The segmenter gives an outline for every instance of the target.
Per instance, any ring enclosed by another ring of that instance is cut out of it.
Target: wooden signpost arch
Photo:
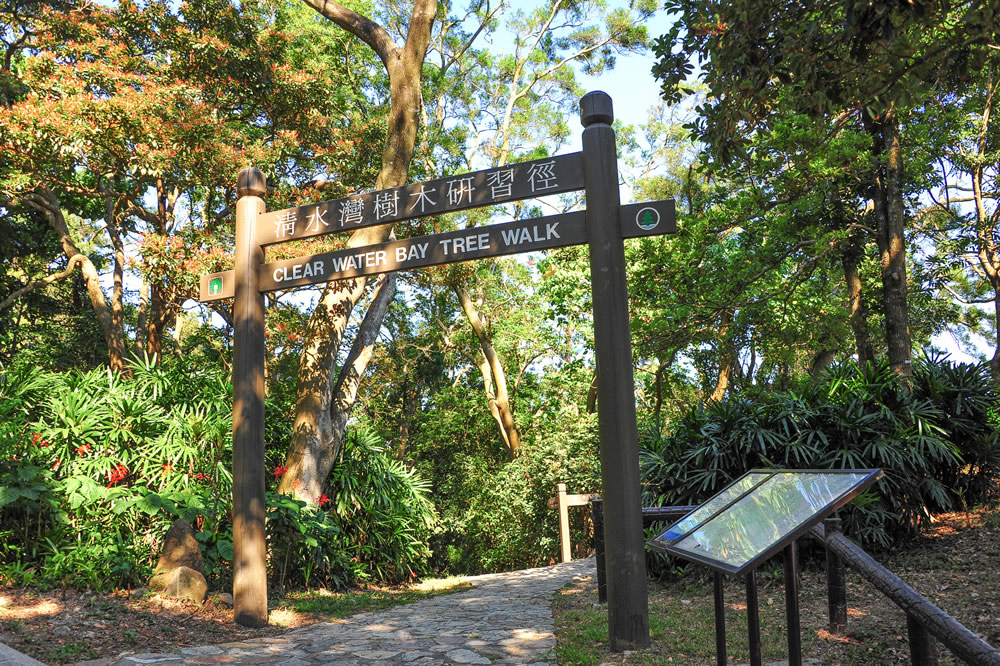
[[[582,151],[269,213],[260,197],[266,191],[262,172],[245,168],[238,177],[235,269],[201,277],[200,293],[202,302],[234,297],[233,433],[234,437],[234,620],[246,626],[267,625],[264,439],[264,292],[378,273],[577,244],[589,245],[598,387],[598,407],[604,510],[610,647],[620,651],[649,645],[648,613],[633,376],[623,239],[675,232],[674,200],[620,206],[616,145],[611,98],[598,90],[581,98]],[[265,245],[441,213],[584,189],[587,203],[584,211],[486,226],[265,263]]]

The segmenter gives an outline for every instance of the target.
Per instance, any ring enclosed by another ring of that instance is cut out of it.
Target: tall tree
[[[720,3],[713,0],[680,0],[666,3],[680,17],[672,30],[658,41],[656,48],[660,59],[655,71],[662,80],[668,99],[680,95],[677,85],[694,70],[689,56],[699,57],[704,77],[715,101],[704,106],[696,130],[722,160],[731,160],[745,148],[744,139],[767,130],[780,115],[798,111],[828,117],[831,135],[853,121],[871,135],[871,172],[868,198],[874,202],[882,279],[881,303],[885,318],[887,352],[894,371],[909,375],[911,346],[907,307],[903,154],[900,138],[900,116],[942,76],[970,66],[975,45],[993,34],[993,9],[975,0],[958,3],[918,2],[889,5],[874,3],[814,6],[761,2]]]
[[[376,337],[395,289],[395,273],[379,277],[374,297],[338,375],[337,369],[344,337],[353,309],[365,293],[366,279],[360,278],[330,283],[324,290],[309,323],[298,372],[295,422],[284,474],[278,490],[311,501],[319,497],[340,449],[349,413],[357,397],[358,388],[373,351]],[[433,0],[414,0],[404,42],[399,46],[381,24],[338,3],[325,0],[305,0],[306,4],[371,48],[381,61],[388,76],[389,90],[389,108],[385,141],[381,154],[381,168],[374,184],[375,189],[399,186],[406,182],[420,124],[422,68],[437,12],[437,2]],[[351,236],[349,247],[362,246],[386,240],[391,234],[391,224],[360,229]]]
[[[296,35],[273,30],[275,7],[269,3],[243,2],[238,11],[232,4],[210,0],[192,0],[175,12],[169,3],[154,1],[143,7],[125,1],[113,9],[87,3],[64,11],[40,10],[13,60],[16,98],[0,110],[0,140],[6,156],[0,176],[0,192],[11,204],[31,207],[49,220],[64,256],[80,270],[107,345],[111,368],[122,371],[131,350],[154,357],[161,352],[164,332],[176,316],[183,301],[197,294],[197,274],[222,268],[235,171],[243,161],[261,164],[281,177],[301,176],[303,160],[342,172],[352,170],[331,158],[340,129],[330,120],[344,115],[331,109],[332,79],[314,71],[293,71],[288,61]],[[127,305],[125,279],[130,266],[145,279],[136,320],[126,327]],[[110,296],[102,288],[96,259],[83,249],[82,233],[99,239],[97,249],[107,255],[113,276]],[[129,327],[137,332],[131,344],[126,338]]]
[[[569,3],[549,0],[529,10],[513,10],[497,16],[496,11],[480,15],[480,21],[502,20],[514,36],[512,53],[495,55],[479,51],[474,58],[460,58],[469,48],[477,33],[469,35],[453,27],[454,32],[435,43],[440,68],[435,73],[437,98],[434,119],[442,133],[446,122],[455,120],[448,112],[449,103],[464,112],[470,140],[460,143],[461,154],[456,156],[460,168],[497,167],[523,156],[539,157],[557,152],[568,135],[567,117],[575,115],[582,92],[573,68],[578,67],[586,74],[595,75],[613,68],[617,54],[643,52],[648,38],[644,23],[657,6],[647,0],[625,8],[612,8],[602,0]],[[477,287],[478,270],[455,266],[446,272],[445,282],[452,288],[481,348],[479,363],[487,404],[511,458],[517,455],[521,438],[504,362],[478,304],[486,300],[486,290]],[[463,217],[467,228],[485,222],[483,215],[468,215]],[[464,68],[462,77],[447,77],[451,68]],[[519,204],[510,211],[516,218],[524,209]]]

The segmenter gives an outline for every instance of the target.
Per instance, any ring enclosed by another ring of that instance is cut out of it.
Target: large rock
[[[167,597],[191,600],[197,603],[203,603],[207,595],[207,582],[203,574],[188,567],[182,566],[171,571],[155,575],[150,579],[150,588],[159,589]]]
[[[164,538],[161,554],[153,575],[171,571],[182,565],[204,574],[204,567],[201,552],[192,527],[186,520],[177,519],[168,530]]]
[[[165,535],[161,555],[149,584],[150,588],[157,590],[167,596],[186,599],[201,603],[205,600],[207,593],[207,582],[204,576],[203,562],[199,546],[191,526],[187,521],[178,518]]]

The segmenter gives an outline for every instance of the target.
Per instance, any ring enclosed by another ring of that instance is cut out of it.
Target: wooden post
[[[254,627],[266,626],[268,621],[267,596],[265,517],[264,430],[264,375],[265,353],[263,297],[258,290],[258,267],[263,261],[263,251],[254,241],[254,229],[257,217],[266,211],[261,196],[265,191],[265,177],[258,169],[248,168],[241,171],[238,178],[238,198],[236,208],[236,231],[233,382],[234,390],[233,415],[233,539],[234,557],[233,588],[235,621],[243,626]]]
[[[598,408],[603,489],[610,648],[618,651],[642,648],[649,646],[648,601],[642,521],[635,400],[623,240],[619,227],[619,191],[616,140],[612,127],[613,111],[611,99],[605,92],[594,91],[581,98],[582,146],[586,203],[586,221],[590,260],[598,389]]]
[[[600,499],[591,499],[592,513],[592,517],[594,525],[594,533],[593,542],[595,554],[595,563],[597,572],[598,600],[602,604],[607,602],[606,565],[605,557],[604,534],[603,501]]]
[[[728,665],[727,651],[726,628],[724,594],[724,590],[722,574],[714,570],[713,575],[714,609],[715,621],[716,653],[716,662],[717,666],[724,666]]]
[[[906,613],[908,639],[911,655],[911,665],[916,666],[937,666],[938,662],[935,637],[922,626],[919,621],[912,614]]]
[[[829,622],[829,631],[834,634],[841,635],[846,634],[847,626],[846,575],[843,561],[837,553],[828,547],[826,547],[826,556]],[[824,522],[828,533],[839,533],[841,529],[841,520],[837,518],[827,518]]]
[[[559,517],[559,525],[561,549],[561,562],[568,562],[572,560],[571,551],[571,546],[569,530],[568,508],[565,483],[557,483],[557,498]]]

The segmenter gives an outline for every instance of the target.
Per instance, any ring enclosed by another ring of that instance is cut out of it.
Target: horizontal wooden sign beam
[[[437,234],[302,257],[263,265],[260,274],[260,290],[264,292],[355,277],[483,258],[585,243],[584,212],[566,214],[493,225]]]
[[[267,245],[443,213],[505,203],[521,199],[544,196],[583,189],[583,173],[581,153],[574,153],[442,178],[264,214],[258,218],[255,230],[255,242],[260,245]]]
[[[321,283],[347,278],[495,256],[499,256],[585,243],[584,213],[580,211],[566,214],[518,221],[437,234],[296,258],[262,265],[260,271],[259,288],[263,292]],[[620,231],[623,238],[631,238],[676,233],[675,205],[673,199],[621,206],[619,210]],[[205,303],[234,296],[234,272],[230,270],[201,276],[200,300]]]

